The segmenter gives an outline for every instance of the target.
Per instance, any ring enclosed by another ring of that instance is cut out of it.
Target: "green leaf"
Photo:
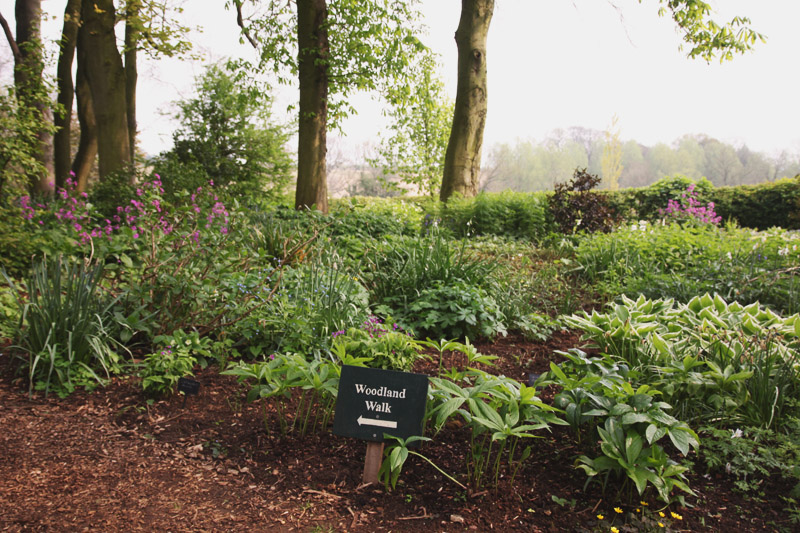
[[[634,482],[636,486],[638,492],[641,497],[646,487],[649,472],[643,467],[637,465],[632,471],[628,471],[628,475]]]
[[[682,430],[670,430],[668,433],[671,441],[675,446],[684,456],[688,455],[689,449],[690,439],[690,435],[686,431]]]
[[[625,453],[627,461],[630,465],[636,463],[643,448],[643,442],[641,436],[632,431],[626,438],[626,446]]]
[[[645,434],[649,445],[660,440],[667,432],[666,428],[658,427],[651,423],[647,428]]]
[[[656,349],[661,355],[665,356],[669,356],[670,352],[669,347],[665,340],[659,335],[657,333],[653,332],[651,336],[651,342]]]
[[[623,425],[628,426],[633,424],[640,423],[651,422],[651,417],[644,413],[637,413],[631,412],[622,416],[621,421]]]

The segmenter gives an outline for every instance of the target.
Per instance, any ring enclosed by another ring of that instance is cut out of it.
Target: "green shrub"
[[[429,400],[425,417],[433,423],[436,434],[451,417],[459,417],[470,432],[470,452],[467,457],[467,477],[474,490],[489,482],[497,489],[502,470],[512,483],[517,473],[532,453],[531,439],[538,437],[537,432],[564,423],[556,414],[557,409],[543,403],[536,395],[536,389],[519,383],[516,379],[503,376],[495,376],[479,370],[471,368],[459,373],[452,371],[448,377],[438,377],[430,378]],[[475,362],[490,364],[484,356],[468,350],[469,366],[474,366]]]
[[[252,363],[239,362],[231,365],[221,374],[237,376],[238,382],[248,384],[247,402],[262,400],[272,403],[277,416],[281,436],[296,431],[303,437],[309,431],[327,431],[329,422],[333,414],[341,370],[341,364],[363,366],[363,362],[349,358],[339,361],[320,358],[311,358],[298,354],[275,354],[267,361]],[[269,435],[271,431],[268,415],[268,411],[265,406],[265,427]],[[293,402],[292,390],[302,390],[297,401]],[[294,416],[289,410],[294,406]]]
[[[34,223],[24,223],[23,211],[18,201],[10,196],[4,196],[0,201],[0,265],[8,275],[14,278],[20,278],[26,276],[30,268],[32,259],[40,256],[46,240],[43,232],[35,227]]]
[[[365,360],[370,367],[408,371],[418,359],[425,356],[420,354],[421,346],[415,342],[412,336],[395,323],[390,327],[384,324],[383,320],[375,316],[371,316],[358,328],[351,327],[346,331],[334,332],[335,337],[332,350],[335,352],[341,348],[349,356]]]
[[[567,234],[583,231],[591,233],[598,232],[608,232],[613,228],[616,222],[613,212],[609,209],[604,195],[591,191],[601,182],[601,178],[590,174],[584,169],[576,169],[572,178],[569,182],[556,184],[554,193],[549,199],[549,206],[550,214],[560,232]]]
[[[620,228],[612,234],[583,236],[574,253],[580,275],[613,296],[624,293],[634,297],[640,294],[653,298],[670,297],[684,302],[703,292],[720,293],[724,298],[748,304],[757,301],[790,314],[800,310],[800,285],[793,267],[800,255],[800,235],[782,230],[755,232],[732,227],[718,228],[711,226],[652,225],[642,222]]]
[[[34,264],[31,274],[23,288],[7,278],[15,293],[21,321],[15,333],[16,341],[27,356],[22,362],[22,367],[28,375],[30,391],[34,388],[48,392],[52,389],[61,396],[68,394],[78,387],[92,388],[120,370],[120,356],[113,348],[121,347],[114,339],[112,309],[115,302],[104,297],[99,285],[103,270],[103,264],[88,268],[82,261],[72,262],[59,256],[54,259],[46,258]]]
[[[278,207],[272,210],[265,210],[256,208],[245,211],[246,220],[242,221],[242,227],[248,229],[242,234],[243,245],[248,249],[256,251],[261,256],[267,260],[272,267],[285,266],[291,266],[304,261],[313,259],[316,254],[313,235],[323,229],[323,219],[313,216],[309,213],[302,213],[292,209]]]
[[[269,297],[269,305],[261,306],[251,312],[242,309],[243,315],[228,331],[229,335],[239,338],[252,356],[276,352],[294,352],[319,355],[329,350],[334,332],[348,329],[362,323],[368,313],[368,293],[354,274],[334,251],[321,254],[321,260],[310,263],[301,263],[292,268],[286,268],[273,295]],[[250,291],[247,285],[239,281],[240,291]]]
[[[800,453],[800,421],[794,419],[787,434],[757,428],[717,429],[713,427],[701,427],[700,432],[703,445],[700,451],[701,459],[709,471],[733,478],[735,489],[744,492],[758,492],[763,482],[776,474],[795,483],[790,495],[795,498],[800,497]]]
[[[418,296],[404,308],[391,298],[385,301],[393,308],[398,310],[398,318],[418,334],[438,338],[493,338],[498,334],[507,334],[503,315],[494,299],[483,288],[469,284],[460,280],[455,280],[448,283],[436,282],[431,286],[421,290]]]
[[[756,304],[745,306],[706,294],[680,306],[671,300],[650,300],[641,295],[636,301],[622,296],[620,303],[612,304],[608,313],[583,313],[565,318],[567,324],[584,332],[584,337],[602,352],[616,358],[635,371],[640,381],[656,387],[665,401],[673,406],[678,416],[692,424],[712,424],[730,428],[742,424],[767,428],[778,428],[791,413],[792,401],[800,387],[798,369],[800,341],[800,316],[794,315],[784,318]]]
[[[441,217],[442,225],[458,237],[468,236],[495,235],[536,241],[540,241],[551,230],[547,218],[547,202],[543,193],[517,193],[508,191],[501,193],[480,193],[474,198],[453,197],[438,213],[432,215]]]
[[[175,391],[175,386],[180,378],[193,375],[192,371],[197,362],[196,358],[191,354],[192,350],[178,344],[174,346],[168,344],[158,351],[146,355],[139,375],[142,379],[142,388],[148,394],[159,397],[170,395]]]
[[[696,433],[685,423],[668,413],[672,409],[669,404],[657,400],[662,392],[646,384],[640,385],[635,382],[637,374],[629,371],[627,365],[617,362],[612,354],[594,358],[577,349],[569,352],[560,352],[567,360],[559,366],[551,362],[549,371],[541,376],[536,385],[555,385],[561,390],[554,399],[554,406],[562,410],[566,421],[575,432],[579,442],[583,440],[593,456],[581,455],[576,463],[588,476],[587,483],[598,480],[605,489],[612,476],[623,483],[622,489],[628,488],[627,494],[629,502],[634,499],[634,487],[640,498],[650,484],[656,489],[659,498],[667,504],[671,503],[673,487],[693,495],[684,474],[689,469],[673,461],[658,442],[666,439],[685,457],[691,448],[697,449],[699,443]]]
[[[402,199],[350,197],[333,202],[331,212],[334,221],[330,233],[336,236],[344,235],[379,238],[388,235],[416,235],[420,231],[423,215],[423,210],[418,204]]]
[[[800,182],[797,178],[779,180],[773,183],[714,188],[707,179],[693,180],[684,176],[677,175],[664,178],[648,187],[615,191],[602,191],[613,211],[629,220],[640,220],[654,221],[661,217],[658,210],[666,208],[669,200],[678,200],[681,194],[690,184],[694,184],[698,195],[698,201],[703,203],[714,202],[716,212],[724,221],[731,220],[742,227],[763,230],[774,227],[781,227],[787,229],[800,229]]]
[[[731,219],[736,221],[742,227],[764,230],[775,227],[781,227],[787,229],[800,229],[800,179],[783,179],[776,182],[756,185],[743,185],[735,187],[722,187],[714,189],[709,196],[715,203],[717,212],[724,220]]]
[[[20,310],[17,304],[14,290],[3,278],[0,284],[0,339],[12,339],[20,318]]]
[[[117,207],[129,205],[131,199],[135,197],[136,187],[133,183],[132,177],[130,171],[119,171],[113,173],[94,183],[89,188],[88,193],[89,199],[94,209],[93,217],[99,222],[106,218],[111,219],[113,216],[118,214]]]
[[[460,281],[478,287],[489,284],[491,274],[498,267],[487,260],[466,253],[466,240],[458,248],[436,227],[429,234],[421,238],[411,238],[399,239],[389,242],[388,246],[372,249],[366,258],[366,270],[365,274],[374,303],[383,303],[390,299],[396,304],[404,305],[414,300],[419,292],[438,283],[445,285]]]

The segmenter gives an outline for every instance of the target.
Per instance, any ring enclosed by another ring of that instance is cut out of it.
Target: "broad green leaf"
[[[686,431],[680,430],[670,430],[668,433],[671,441],[675,446],[684,456],[688,455],[689,450],[690,436]]]
[[[628,464],[636,464],[643,447],[643,442],[641,436],[634,432],[631,433],[626,438],[626,446],[625,453]]]
[[[646,487],[648,477],[647,474],[648,473],[646,469],[637,465],[633,470],[628,472],[629,477],[633,480],[636,486],[639,495],[642,495]]]
[[[631,412],[624,415],[621,420],[622,424],[626,426],[638,423],[643,423],[650,422],[651,417],[644,413],[639,413]]]

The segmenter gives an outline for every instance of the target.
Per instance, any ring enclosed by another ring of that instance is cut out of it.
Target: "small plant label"
[[[333,429],[334,434],[375,442],[384,442],[384,433],[404,439],[414,435],[422,435],[422,422],[427,398],[428,376],[404,372],[357,367],[345,365],[342,370],[339,386]]]
[[[178,379],[177,385],[177,389],[179,393],[181,392],[185,395],[197,395],[199,392],[200,382],[187,378],[182,377]]]

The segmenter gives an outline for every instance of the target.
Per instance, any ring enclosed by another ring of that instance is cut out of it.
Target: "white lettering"
[[[398,390],[394,390],[390,389],[385,386],[381,386],[380,388],[369,388],[364,384],[356,383],[355,388],[357,393],[372,396],[379,396],[383,397],[405,399],[406,397],[406,389]]]
[[[367,400],[365,402],[367,410],[376,412],[383,413],[391,414],[391,405],[387,402],[375,402]]]

